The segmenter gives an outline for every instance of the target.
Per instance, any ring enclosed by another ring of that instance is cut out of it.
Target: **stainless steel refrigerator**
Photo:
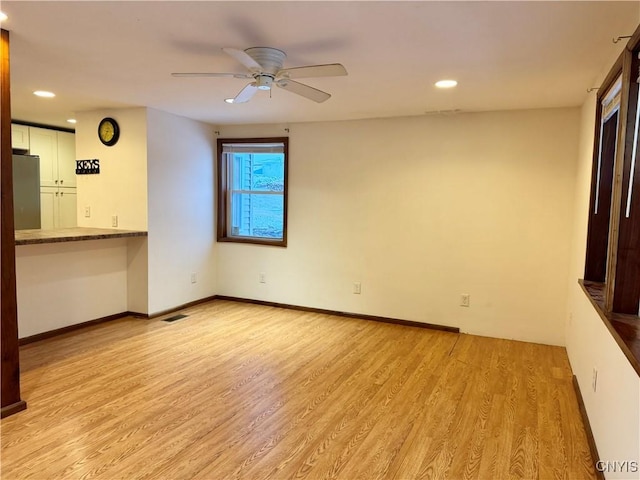
[[[14,206],[14,227],[16,230],[29,229],[41,229],[40,183],[40,160],[38,156],[26,155],[13,155],[13,174]]]

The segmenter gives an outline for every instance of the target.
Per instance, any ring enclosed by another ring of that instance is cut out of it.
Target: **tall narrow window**
[[[640,165],[639,151],[640,147],[640,105],[639,96],[640,84],[636,81],[640,68],[640,52],[636,50],[632,58],[632,74],[629,80],[628,90],[626,132],[622,162],[620,189],[621,202],[618,228],[619,236],[618,240],[614,288],[611,308],[616,312],[634,315],[640,315]]]
[[[218,241],[225,241],[286,246],[287,192],[287,164],[288,138],[270,138],[266,139],[218,139]]]
[[[640,374],[640,144],[640,25],[607,76],[599,90],[596,111],[596,128],[595,135],[585,273],[583,286],[607,327],[636,371]]]
[[[584,279],[597,282],[605,282],[606,278],[609,228],[611,216],[611,208],[614,171],[619,125],[620,95],[623,78],[619,77],[600,99],[600,127],[598,133],[598,141],[594,163],[590,213],[587,243],[587,254]]]

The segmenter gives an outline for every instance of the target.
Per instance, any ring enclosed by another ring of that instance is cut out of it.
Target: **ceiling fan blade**
[[[233,103],[244,103],[250,100],[254,96],[258,89],[256,82],[252,82],[244,87],[236,96],[233,101]]]
[[[327,93],[304,84],[288,79],[282,79],[274,83],[279,87],[319,103],[323,102],[329,99],[331,95]]]
[[[222,48],[223,51],[234,58],[248,69],[253,72],[258,72],[262,70],[262,66],[258,63],[249,55],[244,51],[233,48]]]
[[[184,72],[170,73],[174,77],[221,77],[236,78],[247,79],[254,78],[249,74],[227,73],[196,72],[192,73]]]
[[[321,77],[344,76],[348,74],[344,66],[338,63],[333,64],[315,65],[283,69],[278,72],[278,76],[285,78],[300,78]]]

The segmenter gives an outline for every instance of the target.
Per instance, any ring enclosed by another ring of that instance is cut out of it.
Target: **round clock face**
[[[112,118],[104,118],[100,123],[98,128],[98,132],[99,138],[102,143],[107,146],[112,146],[116,144],[119,138],[119,127],[116,121]]]

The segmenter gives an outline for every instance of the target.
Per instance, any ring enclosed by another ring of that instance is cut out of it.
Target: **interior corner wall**
[[[579,119],[578,108],[464,114],[288,125],[288,134],[279,126],[221,126],[221,137],[290,136],[288,242],[287,248],[227,243],[218,245],[218,294],[341,311],[383,316],[458,327],[464,332],[550,344],[563,345]],[[460,307],[460,294],[470,294],[470,307]],[[362,294],[353,294],[353,282],[361,282]],[[266,283],[259,283],[259,274],[265,273]]]
[[[584,275],[590,189],[595,127],[595,94],[592,94],[582,107],[579,155],[575,201],[574,224],[569,279],[568,318],[566,326],[566,347],[571,366],[579,384],[600,458],[605,461],[640,461],[640,379],[595,310],[577,282]],[[606,478],[640,478],[640,472],[606,472]],[[592,386],[593,370],[597,370],[597,383],[595,392]]]
[[[215,254],[216,244],[214,214],[214,172],[215,144],[213,126],[153,109],[147,109],[148,208],[148,247],[149,313],[153,314],[216,294],[216,271]],[[192,283],[192,274],[197,282]]]
[[[98,159],[100,163],[100,173],[91,175],[77,175],[77,183],[78,227],[112,228],[112,215],[118,215],[118,229],[147,230],[147,181],[146,108],[120,109],[77,113],[76,136],[76,159]],[[118,122],[120,129],[120,139],[116,145],[109,147],[102,144],[98,137],[97,130],[100,120],[105,117],[112,117]],[[90,207],[90,217],[85,217],[85,207]]]

